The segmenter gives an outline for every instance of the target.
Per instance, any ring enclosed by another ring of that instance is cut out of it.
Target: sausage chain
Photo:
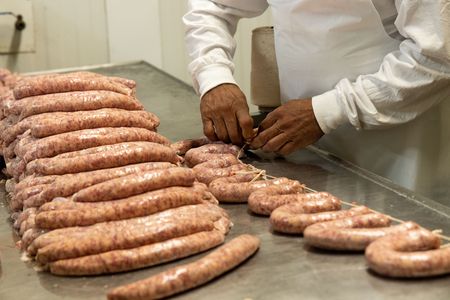
[[[450,240],[448,237],[434,233],[422,228],[414,222],[405,222],[387,215],[381,214],[366,207],[360,206],[337,199],[336,205],[332,205],[326,194],[317,192],[307,187],[303,189],[309,192],[303,195],[301,191],[297,191],[291,186],[284,186],[263,188],[252,193],[249,198],[249,207],[252,212],[263,215],[269,215],[273,230],[291,234],[303,234],[307,245],[330,250],[347,251],[364,251],[370,268],[379,274],[390,277],[426,277],[450,273],[450,248],[448,244],[439,248],[439,239]],[[352,206],[349,210],[340,210],[340,203]],[[397,221],[399,225],[389,226],[391,221]],[[265,178],[276,178],[271,176],[265,174]]]

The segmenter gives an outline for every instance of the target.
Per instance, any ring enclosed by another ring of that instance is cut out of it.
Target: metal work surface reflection
[[[235,225],[226,240],[243,233],[255,234],[261,238],[261,248],[257,254],[239,268],[206,285],[175,297],[177,299],[328,299],[450,299],[450,276],[421,280],[398,280],[382,278],[367,271],[363,254],[335,253],[307,248],[301,237],[272,234],[267,218],[250,215],[245,204],[233,205],[222,205],[230,214]],[[404,220],[412,220],[429,229],[442,229],[446,235],[450,235],[450,209],[433,201],[400,189],[315,149],[301,150],[285,159],[257,152],[249,154],[245,161],[267,171],[270,175],[287,177],[300,180],[312,189],[329,192],[348,201],[356,201],[371,208]],[[106,291],[118,285],[132,282],[157,273],[169,267],[192,261],[204,254],[156,267],[120,274],[80,278],[60,277],[36,271],[29,265],[20,261],[20,253],[14,246],[15,239],[8,218],[3,184],[0,189],[0,254],[1,258],[0,277],[0,300],[21,299],[105,299]],[[173,140],[200,136],[202,128],[198,109],[198,100],[190,87],[145,63],[141,62],[122,65],[101,67],[92,70],[103,74],[126,77],[138,81],[137,95],[148,110],[157,114],[162,120],[159,132]]]

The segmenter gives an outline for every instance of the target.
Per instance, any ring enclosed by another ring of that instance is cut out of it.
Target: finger
[[[275,123],[274,125],[263,131],[258,134],[253,140],[251,144],[252,149],[257,149],[262,147],[263,146],[270,140],[276,136],[281,133]]]
[[[215,133],[213,123],[210,119],[203,119],[203,130],[204,134],[209,140],[213,141],[217,141],[218,139],[218,138]]]
[[[258,126],[260,132],[265,130],[269,128],[275,124],[277,120],[273,113],[269,113],[260,124],[259,127]]]
[[[282,155],[286,155],[290,154],[299,148],[299,146],[294,142],[288,142],[276,152]]]
[[[213,120],[215,129],[215,132],[219,140],[223,141],[223,142],[227,143],[229,142],[229,138],[226,126],[224,120],[221,118],[217,118]]]
[[[236,115],[243,138],[247,141],[251,140],[254,136],[253,125],[253,120],[248,111],[240,110],[236,112]]]
[[[225,123],[228,134],[229,137],[232,143],[236,145],[241,145],[242,143],[242,139],[241,132],[240,132],[236,117],[232,115],[225,118]]]
[[[270,152],[278,152],[286,143],[290,142],[289,139],[289,138],[285,133],[281,133],[276,136],[268,141],[262,148],[263,151]]]

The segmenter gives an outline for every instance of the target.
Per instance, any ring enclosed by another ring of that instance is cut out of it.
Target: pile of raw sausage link
[[[17,245],[24,251],[24,259],[32,260],[42,269],[58,275],[73,276],[94,275],[127,271],[156,265],[197,254],[223,244],[232,224],[227,212],[219,207],[217,199],[209,192],[206,185],[196,180],[195,170],[182,166],[183,158],[179,156],[169,140],[155,131],[160,122],[157,116],[144,110],[143,105],[135,98],[135,81],[85,72],[20,77],[2,69],[0,73],[1,91],[0,115],[1,123],[0,151],[6,162],[5,174],[10,177],[5,183],[13,225],[20,237]],[[112,290],[108,295],[108,299],[146,299],[166,297],[204,283],[235,267],[255,253],[259,247],[259,238],[249,235],[241,235],[193,263],[174,268],[146,280]],[[216,146],[226,149],[234,147],[222,144]]]

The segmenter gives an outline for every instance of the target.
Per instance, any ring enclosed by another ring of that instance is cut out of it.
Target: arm
[[[239,19],[245,17],[254,17],[260,15],[267,7],[267,2],[264,0],[227,1],[193,0],[189,0],[188,5],[188,12],[183,18],[186,28],[186,44],[189,56],[192,60],[188,68],[193,80],[195,90],[201,97],[208,91],[216,86],[225,83],[231,83],[236,84],[232,74],[234,70],[234,65],[232,61],[236,46],[236,43],[233,37],[235,33]]]
[[[377,73],[359,76],[354,83],[347,79],[342,79],[333,90],[309,99],[297,101],[290,101],[271,112],[260,125],[258,135],[251,143],[252,148],[261,148],[265,151],[276,152],[285,155],[317,141],[324,133],[328,133],[342,124],[349,123],[359,129],[367,129],[387,127],[407,122],[412,120],[435,104],[450,96],[450,0],[426,0],[422,1],[404,0],[396,0],[398,15],[396,23],[399,33],[405,37],[398,50],[386,55]]]
[[[450,96],[450,0],[422,1],[396,0],[398,16],[395,24],[400,33],[407,39],[401,43],[399,50],[386,55],[378,72],[373,74],[359,76],[354,83],[345,78],[339,82],[334,89],[312,99],[314,113],[322,131],[327,133],[344,123],[349,123],[359,129],[367,129],[387,127],[407,122],[412,120],[435,104]]]
[[[233,76],[234,67],[232,60],[236,46],[233,36],[236,30],[239,19],[245,17],[254,17],[264,12],[268,5],[266,0],[248,0],[244,1],[230,0],[211,1],[207,0],[190,0],[187,14],[183,18],[186,28],[186,42],[188,53],[192,61],[189,65],[189,70],[193,78],[194,88],[201,98],[201,112],[205,135],[212,140],[220,139],[238,144],[242,142],[242,137],[247,140],[252,134],[252,123],[245,97],[242,92],[237,86]]]

